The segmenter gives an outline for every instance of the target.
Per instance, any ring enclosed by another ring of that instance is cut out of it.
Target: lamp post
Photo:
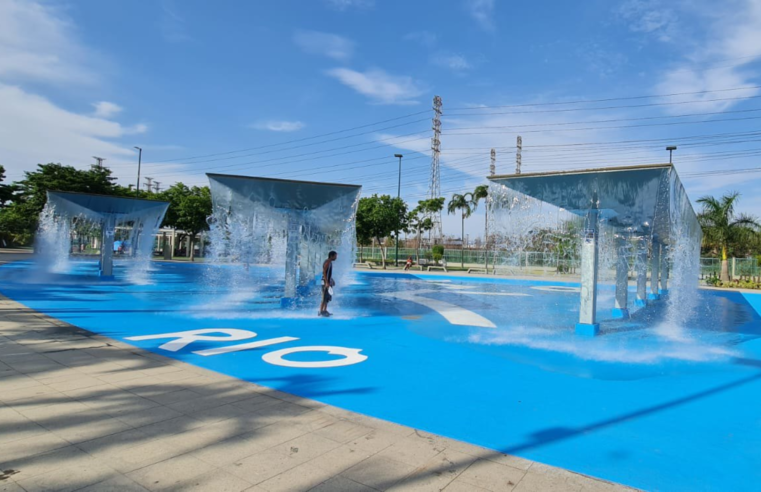
[[[139,150],[138,170],[137,175],[136,193],[136,197],[139,197],[140,185],[140,170],[141,166],[142,148],[135,146],[134,148],[138,150]]]
[[[672,164],[672,155],[673,151],[677,149],[677,146],[669,146],[665,149],[669,151],[669,164]]]
[[[400,199],[401,174],[401,170],[403,154],[396,154],[393,156],[399,159],[398,178],[398,191],[397,198]],[[398,266],[399,240],[399,232],[398,223],[397,221],[396,239],[395,262],[395,266],[399,267]]]

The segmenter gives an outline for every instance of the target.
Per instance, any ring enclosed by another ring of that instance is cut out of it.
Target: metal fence
[[[488,264],[490,268],[495,264],[502,268],[520,270],[539,270],[544,272],[577,273],[580,266],[580,260],[576,258],[559,258],[557,254],[546,252],[522,252],[490,251]],[[463,262],[466,268],[482,266],[486,263],[486,250],[473,250],[445,249],[444,255],[447,265],[458,266]],[[761,267],[757,258],[730,258],[728,267],[731,278],[756,277],[761,277]],[[714,276],[719,277],[721,270],[721,260],[717,258],[700,258],[700,278],[706,278]],[[364,247],[361,252],[357,249],[355,262],[381,262],[381,248]],[[399,248],[399,259],[400,263],[406,262],[407,257],[417,258],[418,250],[411,248]],[[387,251],[387,262],[393,265],[395,254],[395,248],[389,247]],[[419,254],[420,259],[432,257],[431,250],[420,249]]]

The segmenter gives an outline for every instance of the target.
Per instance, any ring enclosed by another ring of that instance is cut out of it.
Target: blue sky
[[[674,160],[692,198],[734,190],[743,192],[742,209],[761,215],[761,196],[756,192],[761,172],[701,174],[710,171],[761,167],[761,115],[759,98],[761,47],[761,0],[692,1],[628,0],[505,2],[485,0],[455,0],[440,2],[378,0],[248,1],[47,1],[1,0],[0,9],[0,160],[12,181],[40,162],[56,161],[84,168],[100,155],[126,185],[136,179],[136,145],[144,148],[143,174],[163,183],[206,184],[204,171],[364,184],[366,193],[396,193],[396,152],[405,154],[402,193],[411,203],[426,196],[429,165],[431,98],[437,94],[443,98],[442,191],[448,196],[483,183],[489,167],[489,148],[496,147],[498,173],[513,171],[516,135],[523,136],[523,172],[667,161],[666,144],[679,145]],[[459,234],[459,220],[445,217],[445,233]],[[482,220],[471,219],[467,231],[473,237],[481,232]]]

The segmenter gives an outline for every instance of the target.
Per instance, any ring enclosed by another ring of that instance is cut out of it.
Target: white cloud
[[[375,3],[375,0],[326,0],[327,4],[332,8],[339,11],[345,11],[351,9],[368,9],[374,7]]]
[[[630,31],[655,35],[658,40],[666,42],[674,40],[676,32],[676,23],[677,17],[673,10],[667,7],[665,3],[660,0],[628,0],[621,5],[617,12],[619,16],[627,25]]]
[[[116,115],[121,112],[123,108],[118,105],[117,104],[105,101],[101,101],[93,104],[95,111],[93,115],[95,117],[108,119]]]
[[[395,76],[379,69],[372,69],[365,72],[360,72],[345,68],[335,68],[327,72],[328,75],[335,78],[345,85],[368,97],[376,103],[383,104],[408,105],[419,103],[413,100],[424,92],[419,83],[409,76]]]
[[[761,59],[761,0],[737,0],[732,3],[732,8],[724,9],[721,16],[710,18],[709,34],[693,48],[686,52],[682,63],[674,64],[673,68],[667,70],[655,88],[656,93],[666,94],[671,93],[706,91],[757,85],[754,72],[746,69],[748,65]],[[760,92],[756,89],[749,89],[745,91],[734,92],[724,95],[710,94],[689,96],[690,100],[704,101],[703,104],[690,105],[691,109],[706,111],[721,111],[739,102],[737,101],[709,101],[729,97],[737,97],[754,95]]]
[[[92,154],[108,158],[113,164],[132,156],[132,149],[112,141],[125,136],[146,131],[145,125],[126,127],[116,122],[90,115],[73,113],[57,106],[44,97],[26,92],[21,87],[0,84],[0,112],[3,116],[0,120],[0,160],[8,169],[9,180],[22,178],[23,171],[34,169],[38,163],[57,162],[72,165],[90,164]]]
[[[295,32],[293,39],[294,43],[306,53],[323,55],[341,61],[348,60],[353,54],[355,43],[347,38],[334,34],[316,31],[300,30]]]
[[[436,55],[431,59],[431,63],[440,67],[449,69],[456,72],[461,72],[469,70],[474,67],[463,55],[451,53],[453,54],[440,53]]]
[[[192,39],[188,33],[185,19],[179,14],[172,0],[162,0],[161,5],[162,11],[162,15],[159,21],[159,26],[164,39],[171,43],[181,43]]]
[[[39,82],[92,82],[97,79],[96,74],[86,67],[86,60],[95,56],[76,42],[76,31],[69,22],[60,17],[55,9],[35,2],[28,2],[17,0],[2,0],[0,4],[0,79],[10,82],[32,81]]]
[[[437,39],[437,35],[428,31],[418,31],[416,32],[412,32],[406,35],[405,35],[403,39],[417,42],[423,46],[430,48],[436,45]]]
[[[487,31],[493,31],[495,28],[494,20],[495,0],[466,0],[465,3],[466,8],[471,16],[479,25],[483,29]]]
[[[267,121],[265,122],[260,122],[250,126],[253,128],[260,130],[266,130],[278,132],[292,132],[304,129],[305,125],[302,121]]]

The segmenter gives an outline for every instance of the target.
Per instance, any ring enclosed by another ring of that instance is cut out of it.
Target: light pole
[[[669,151],[669,164],[672,164],[672,155],[673,151],[677,149],[677,146],[669,146],[665,149]]]
[[[138,170],[137,175],[136,196],[137,197],[139,197],[140,185],[140,170],[141,166],[142,148],[135,146],[134,148],[138,150],[139,150]]]
[[[401,174],[401,170],[403,154],[396,154],[393,156],[399,159],[398,182],[398,193],[397,198],[400,199]],[[398,226],[399,222],[397,222],[396,239],[395,265],[398,267],[399,239],[399,231]]]

